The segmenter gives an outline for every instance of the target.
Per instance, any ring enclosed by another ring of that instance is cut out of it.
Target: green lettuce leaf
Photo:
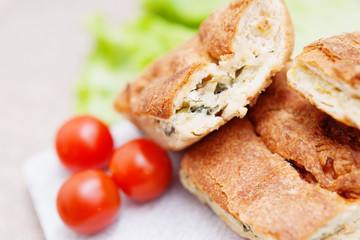
[[[303,47],[320,38],[328,37],[341,34],[345,32],[360,31],[360,15],[359,11],[360,7],[360,0],[285,0],[292,18],[295,30],[295,43],[294,56],[295,56],[302,52]]]
[[[225,5],[231,1],[229,0],[143,0],[143,6],[146,11],[154,13],[159,15],[171,21],[183,24],[190,27],[196,28],[200,25],[203,20],[207,18],[212,11],[221,6]]]

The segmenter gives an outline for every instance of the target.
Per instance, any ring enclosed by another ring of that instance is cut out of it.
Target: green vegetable
[[[243,66],[236,70],[235,73],[235,78],[238,78],[246,66],[247,65],[243,65]]]
[[[190,104],[189,102],[183,102],[182,105],[182,107],[175,112],[177,113],[187,113],[189,112]]]
[[[218,82],[215,89],[214,94],[218,94],[228,89],[225,84],[221,83]]]
[[[197,112],[195,113],[200,113],[204,110],[206,110],[206,114],[209,115],[210,115],[219,107],[218,105],[212,108],[210,107],[206,107],[203,105],[201,106],[194,106],[190,108],[190,112],[194,113]]]

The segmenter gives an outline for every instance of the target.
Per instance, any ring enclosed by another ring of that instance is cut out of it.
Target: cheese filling
[[[325,79],[314,71],[303,65],[297,65],[291,69],[288,74],[288,78],[290,79],[289,84],[300,91],[320,108],[339,120],[345,118],[350,120],[360,126],[360,95],[353,89],[348,89],[344,86],[340,85],[329,79]]]
[[[284,34],[280,29],[284,13],[281,12],[282,6],[272,6],[281,3],[269,1],[255,1],[246,11],[242,19],[251,19],[251,22],[247,21],[239,21],[238,28],[234,41],[234,55],[231,57],[224,55],[218,64],[212,63],[208,64],[201,72],[193,75],[189,80],[190,84],[185,85],[179,92],[174,102],[174,114],[168,119],[159,119],[159,126],[164,132],[166,136],[182,141],[195,138],[200,138],[207,134],[234,117],[244,117],[247,112],[246,106],[265,88],[272,73],[271,69],[273,69],[282,64],[283,59],[282,55],[286,52],[285,47]]]

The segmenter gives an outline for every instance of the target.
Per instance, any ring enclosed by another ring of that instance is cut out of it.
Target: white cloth
[[[142,204],[135,203],[128,199],[122,193],[122,203],[118,220],[107,229],[93,236],[82,236],[75,233],[68,229],[61,221],[56,210],[56,197],[58,190],[62,184],[70,174],[60,164],[54,150],[49,150],[31,158],[26,163],[24,167],[24,174],[38,216],[45,235],[46,239],[51,240],[77,240],[81,239],[102,240],[122,239],[131,240],[145,240],[149,239],[164,240],[184,240],[212,240],[225,239],[229,240],[241,238],[233,232],[206,206],[202,204],[193,196],[184,189],[179,181],[178,172],[180,165],[180,161],[183,153],[179,152],[170,152],[174,171],[174,176],[172,184],[169,190],[161,197],[151,202]],[[125,121],[112,127],[112,131],[115,141],[116,147],[132,139],[140,137],[141,133],[130,123]]]

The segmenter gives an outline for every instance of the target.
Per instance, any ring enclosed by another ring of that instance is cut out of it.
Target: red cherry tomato
[[[172,168],[171,163],[166,151],[153,142],[147,139],[138,139],[129,142],[126,144],[115,150],[110,160],[109,171],[110,171],[115,182],[124,192],[127,196],[136,201],[141,202],[149,201],[159,196],[167,189],[170,184],[172,176]]]
[[[70,177],[59,190],[57,198],[57,209],[60,217],[65,224],[74,231],[81,234],[93,234],[102,230],[111,224],[117,217],[121,203],[119,191],[117,187],[111,178],[103,172],[98,170],[84,170],[86,171],[79,172]]]
[[[59,130],[56,137],[56,150],[59,157],[64,166],[71,171],[74,172],[87,169],[104,169],[107,165],[113,149],[113,139],[107,126],[96,118],[89,116],[81,116],[68,120]]]

